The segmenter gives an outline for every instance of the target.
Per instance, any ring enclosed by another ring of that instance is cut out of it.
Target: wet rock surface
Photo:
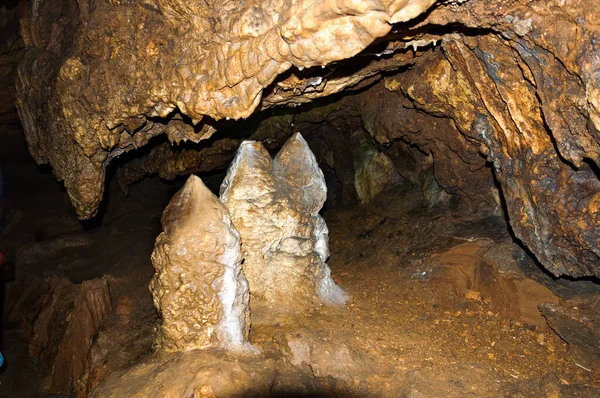
[[[108,2],[92,0],[83,3],[61,2],[57,3],[43,2],[31,6],[21,25],[23,39],[28,50],[22,60],[18,80],[18,107],[29,141],[31,152],[39,163],[51,163],[58,178],[64,181],[77,212],[83,218],[93,217],[102,198],[106,164],[120,154],[147,144],[152,137],[166,132],[173,142],[188,140],[197,142],[213,133],[208,125],[195,127],[182,122],[182,114],[196,123],[207,117],[216,119],[248,117],[261,103],[262,92],[276,77],[294,66],[300,68],[324,65],[358,54],[375,39],[389,33],[392,23],[408,21],[428,9],[436,0],[412,0],[356,3],[352,2],[278,1],[265,5],[216,2],[204,5],[181,2]],[[320,89],[321,95],[339,90],[334,84]],[[308,89],[320,83],[308,83]]]

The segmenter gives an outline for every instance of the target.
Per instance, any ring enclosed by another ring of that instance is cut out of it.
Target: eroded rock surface
[[[164,212],[162,219],[163,232],[157,239],[152,258],[156,273],[150,285],[155,305],[163,319],[156,338],[156,346],[166,351],[186,351],[216,346],[237,350],[248,347],[247,339],[249,327],[248,312],[248,285],[241,267],[240,235],[232,224],[228,210],[198,177],[192,175],[181,190],[176,194]]]
[[[319,303],[342,305],[346,299],[344,292],[331,278],[330,271],[325,262],[329,256],[328,241],[328,230],[324,220],[318,213],[325,201],[327,191],[323,175],[310,149],[300,134],[295,134],[284,146],[273,161],[261,143],[250,141],[242,143],[222,185],[220,198],[230,211],[234,224],[241,234],[244,256],[244,269],[250,285],[250,291],[256,303],[266,305],[276,312],[289,312],[300,311]]]
[[[600,181],[591,167],[583,162],[577,170],[563,161],[545,127],[543,108],[536,97],[536,89],[518,64],[510,61],[519,56],[518,52],[501,40],[487,36],[474,39],[455,40],[445,45],[444,57],[435,57],[411,71],[388,80],[387,84],[391,89],[401,88],[407,97],[412,98],[416,106],[434,114],[446,114],[452,119],[465,140],[481,143],[482,150],[494,167],[495,175],[501,184],[511,224],[517,237],[525,242],[547,269],[556,275],[565,274],[575,276],[596,275],[600,272],[598,268],[600,240],[598,204],[600,200]],[[482,51],[495,57],[494,63],[489,64]]]
[[[546,321],[538,310],[538,305],[545,303],[559,304],[559,298],[550,289],[530,278],[517,266],[520,249],[513,243],[496,244],[487,240],[478,240],[457,245],[435,257],[442,267],[441,272],[433,277],[432,282],[438,286],[436,290],[440,296],[439,301],[444,306],[450,306],[451,300],[487,300],[492,311],[498,312],[507,319],[511,319],[542,330],[546,327]]]
[[[353,136],[355,150],[354,157],[354,164],[355,176],[354,183],[359,202],[365,204],[370,202],[395,179],[397,173],[395,172],[393,163],[385,153],[378,150],[362,132],[357,132]]]
[[[155,136],[165,133],[171,142],[202,140],[213,135],[214,127],[201,119],[246,118],[256,109],[303,103],[347,89],[367,88],[386,72],[385,87],[392,95],[383,95],[382,85],[376,86],[357,109],[364,128],[381,144],[417,148],[433,158],[432,202],[445,201],[444,193],[463,196],[473,203],[504,202],[515,234],[553,275],[600,276],[600,180],[600,76],[598,72],[600,24],[595,0],[535,0],[527,2],[486,0],[438,2],[432,0],[317,2],[312,0],[274,1],[267,4],[214,2],[209,4],[155,1],[33,2],[21,28],[26,48],[17,79],[17,105],[33,156],[38,163],[49,163],[65,185],[81,218],[94,216],[102,197],[105,169],[114,157],[147,144]],[[125,180],[135,180],[142,173],[174,174],[203,169],[195,162],[208,162],[204,154],[189,152],[173,158],[163,149],[153,157],[171,162],[164,166],[139,161]],[[492,165],[499,192],[485,164]]]
[[[148,397],[154,396],[165,397],[223,397],[268,396],[270,387],[275,373],[275,362],[271,359],[256,361],[255,357],[243,358],[228,358],[225,353],[201,351],[174,353],[151,362],[137,365],[129,371],[114,375],[90,394],[90,397],[101,398]]]
[[[107,278],[89,280],[77,285],[62,277],[55,276],[42,281],[34,276],[23,280],[23,282],[13,286],[8,295],[7,320],[21,322],[23,335],[29,340],[29,357],[38,361],[42,374],[47,373],[43,388],[50,394],[70,395],[73,391],[74,384],[83,374],[89,360],[91,345],[103,322],[111,311],[112,305]]]
[[[119,154],[146,144],[155,135],[167,133],[172,141],[188,140],[197,141],[212,133],[206,129],[195,129],[172,115],[175,108],[198,123],[205,115],[215,119],[247,117],[260,105],[263,90],[280,74],[294,66],[300,68],[324,65],[356,55],[376,39],[388,33],[394,23],[408,21],[428,9],[436,0],[367,1],[359,2],[351,1],[277,0],[262,4],[219,1],[208,3],[180,1],[110,1],[90,0],[82,2],[37,2],[32,4],[22,26],[22,35],[28,50],[20,66],[18,82],[18,109],[28,136],[31,151],[38,162],[52,164],[57,177],[64,181],[79,215],[86,219],[94,214],[102,197],[105,165]],[[351,83],[329,85],[321,79],[323,96]]]

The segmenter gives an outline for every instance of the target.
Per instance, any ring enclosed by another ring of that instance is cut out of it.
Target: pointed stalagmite
[[[157,238],[152,258],[156,273],[150,285],[156,307],[161,315],[162,321],[156,339],[156,346],[166,351],[186,351],[214,346],[224,347],[233,350],[248,347],[247,338],[249,326],[248,301],[248,285],[241,267],[240,236],[232,223],[227,209],[220,201],[203,183],[200,178],[191,175],[185,185],[171,200],[162,217],[163,232]]]
[[[232,219],[242,238],[242,247],[244,255],[244,270],[249,282],[254,306],[268,306],[272,312],[300,312],[311,306],[320,304],[341,305],[346,301],[346,294],[331,278],[330,271],[325,261],[329,255],[328,244],[328,232],[325,222],[318,213],[326,200],[326,187],[324,177],[310,148],[300,134],[294,134],[273,161],[261,143],[250,141],[242,143],[221,187],[221,199],[229,209]]]

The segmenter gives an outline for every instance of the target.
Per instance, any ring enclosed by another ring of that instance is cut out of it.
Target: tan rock
[[[115,307],[115,311],[118,315],[127,316],[130,314],[133,308],[133,301],[130,297],[124,296],[126,297],[120,297]]]
[[[152,138],[165,133],[171,142],[198,141],[211,136],[215,129],[208,123],[194,127],[206,117],[245,119],[257,109],[292,103],[304,103],[350,88],[365,87],[385,73],[409,65],[396,76],[387,75],[386,88],[402,94],[393,100],[403,102],[392,112],[360,112],[366,129],[382,144],[403,141],[434,157],[436,180],[446,193],[485,203],[495,188],[486,164],[492,164],[515,236],[523,242],[549,271],[557,276],[600,276],[600,211],[598,168],[600,161],[600,76],[597,72],[597,45],[600,24],[595,0],[509,2],[496,0],[440,1],[431,0],[363,1],[272,0],[265,3],[248,2],[120,1],[91,0],[74,4],[64,1],[32,2],[20,25],[25,49],[18,70],[16,102],[31,154],[39,164],[50,164],[58,180],[62,180],[81,219],[93,217],[102,199],[106,167],[115,157],[148,144]],[[213,162],[211,150],[197,150],[184,150],[180,158],[156,148],[147,161],[139,161],[120,174],[125,185],[150,171],[172,176]],[[388,99],[382,97],[371,109],[383,108]],[[432,183],[434,202],[441,191]]]
[[[300,69],[329,64],[358,54],[376,39],[387,34],[395,23],[408,21],[427,10],[436,0],[364,1],[273,0],[266,3],[217,1],[206,3],[177,0],[169,1],[131,2],[91,0],[75,6],[79,12],[74,12],[67,2],[35,3],[22,23],[22,34],[27,50],[19,71],[17,105],[34,156],[39,163],[52,163],[58,178],[64,181],[79,215],[85,219],[93,216],[102,197],[106,163],[119,154],[146,145],[153,136],[166,133],[172,141],[205,139],[207,134],[196,132],[193,126],[174,119],[157,124],[151,119],[172,117],[176,109],[198,123],[206,116],[216,119],[248,117],[260,105],[263,91],[280,75],[294,66]],[[336,78],[328,85],[317,75],[317,82],[302,83],[306,87],[322,84],[321,95],[327,95],[359,81],[351,78]],[[62,37],[87,39],[55,40],[47,32],[53,32]],[[290,96],[271,99],[271,102],[286,102]],[[39,87],[51,88],[40,92]]]
[[[260,143],[249,141],[242,143],[221,187],[221,199],[229,209],[234,223],[240,232],[245,260],[244,267],[250,286],[250,292],[258,305],[264,304],[277,312],[301,311],[312,305],[323,303],[333,305],[342,305],[346,299],[344,292],[331,278],[329,269],[325,262],[329,255],[327,225],[318,213],[326,199],[326,188],[323,175],[310,149],[300,134],[295,134],[284,146],[273,161]]]
[[[355,186],[358,199],[363,205],[372,202],[376,196],[398,177],[391,160],[385,153],[379,151],[371,141],[363,132],[358,132],[353,135],[354,141],[354,154]]]
[[[156,273],[150,285],[155,305],[163,319],[156,338],[156,346],[166,351],[186,351],[214,346],[220,346],[234,350],[249,348],[247,337],[249,328],[248,315],[248,286],[241,267],[240,236],[231,222],[227,209],[199,178],[192,175],[181,190],[175,195],[164,212],[162,219],[163,231],[157,239],[152,258]]]
[[[232,359],[222,352],[210,350],[197,350],[189,352],[179,352],[161,356],[150,362],[137,364],[123,374],[115,373],[109,376],[106,381],[100,384],[90,393],[89,397],[98,398],[167,397],[206,398],[223,397],[268,396],[277,372],[276,364],[273,359],[263,358],[259,361],[253,356],[236,356]]]

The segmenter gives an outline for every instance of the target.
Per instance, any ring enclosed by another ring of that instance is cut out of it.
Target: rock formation
[[[156,273],[150,285],[156,307],[162,319],[156,340],[156,346],[166,351],[186,351],[214,346],[237,350],[248,346],[247,337],[249,328],[248,311],[248,285],[241,267],[240,236],[231,222],[227,209],[219,200],[202,182],[200,178],[192,175],[181,190],[175,195],[164,212],[162,219],[163,231],[157,239],[152,258]]]
[[[80,284],[73,284],[67,278],[55,276],[42,280],[36,277],[31,276],[23,279],[7,293],[7,321],[20,323],[22,332],[29,342],[29,357],[39,363],[41,373],[48,373],[44,387],[49,394],[68,395],[73,393],[74,384],[84,373],[93,341],[106,317],[110,314],[112,307],[107,278],[85,281]]]
[[[196,142],[211,134],[205,129],[195,129],[177,117],[176,109],[197,123],[207,116],[215,119],[247,117],[260,105],[262,91],[279,75],[294,66],[300,68],[324,65],[356,55],[375,39],[389,33],[392,24],[412,19],[431,6],[436,0],[368,1],[364,2],[299,0],[289,1],[277,0],[268,4],[184,1],[111,1],[89,0],[82,2],[36,2],[30,7],[28,18],[22,22],[22,35],[29,50],[21,65],[18,81],[18,109],[29,138],[30,149],[39,163],[52,163],[58,178],[64,181],[79,215],[86,219],[94,214],[102,197],[105,166],[115,157],[126,151],[145,145],[155,135],[167,133],[172,141],[191,140]],[[327,88],[325,92],[335,92],[346,85],[338,84]],[[60,146],[69,156],[52,150]]]
[[[362,131],[354,134],[354,162],[355,178],[354,183],[358,199],[363,204],[369,203],[389,184],[393,181],[396,173],[393,165],[390,159],[384,152],[380,152],[365,135]]]
[[[246,141],[242,143],[221,187],[221,199],[230,211],[234,225],[240,231],[244,256],[244,270],[248,279],[254,305],[265,305],[276,312],[288,312],[301,311],[312,305],[323,303],[333,305],[344,304],[346,297],[342,290],[331,278],[329,269],[325,262],[329,255],[328,242],[328,230],[324,220],[318,213],[326,200],[326,188],[324,178],[311,151],[299,132],[289,139],[273,161],[260,142]]]
[[[363,98],[369,100],[352,110],[375,140],[384,145],[404,146],[432,157],[436,182],[446,193],[484,204],[502,197],[515,234],[553,275],[600,276],[600,180],[600,75],[597,70],[600,24],[595,0],[535,0],[527,2],[484,0],[455,1],[415,0],[346,1],[274,0],[266,4],[217,2],[141,1],[32,1],[27,17],[22,19],[22,35],[25,47],[17,78],[17,106],[28,140],[30,151],[38,163],[50,163],[58,179],[63,180],[80,218],[92,218],[102,198],[106,166],[119,155],[148,144],[152,138],[165,133],[172,143],[188,140],[197,142],[213,135],[215,120],[248,118],[254,111],[285,104],[296,105],[345,90],[371,88]],[[146,171],[170,174],[203,169],[194,160],[205,161],[207,153],[186,152],[180,164],[173,157],[168,167],[141,162],[123,180],[133,181]],[[155,152],[154,160],[169,159],[163,150]],[[385,83],[373,86],[386,72]],[[487,166],[492,166],[499,191]]]

